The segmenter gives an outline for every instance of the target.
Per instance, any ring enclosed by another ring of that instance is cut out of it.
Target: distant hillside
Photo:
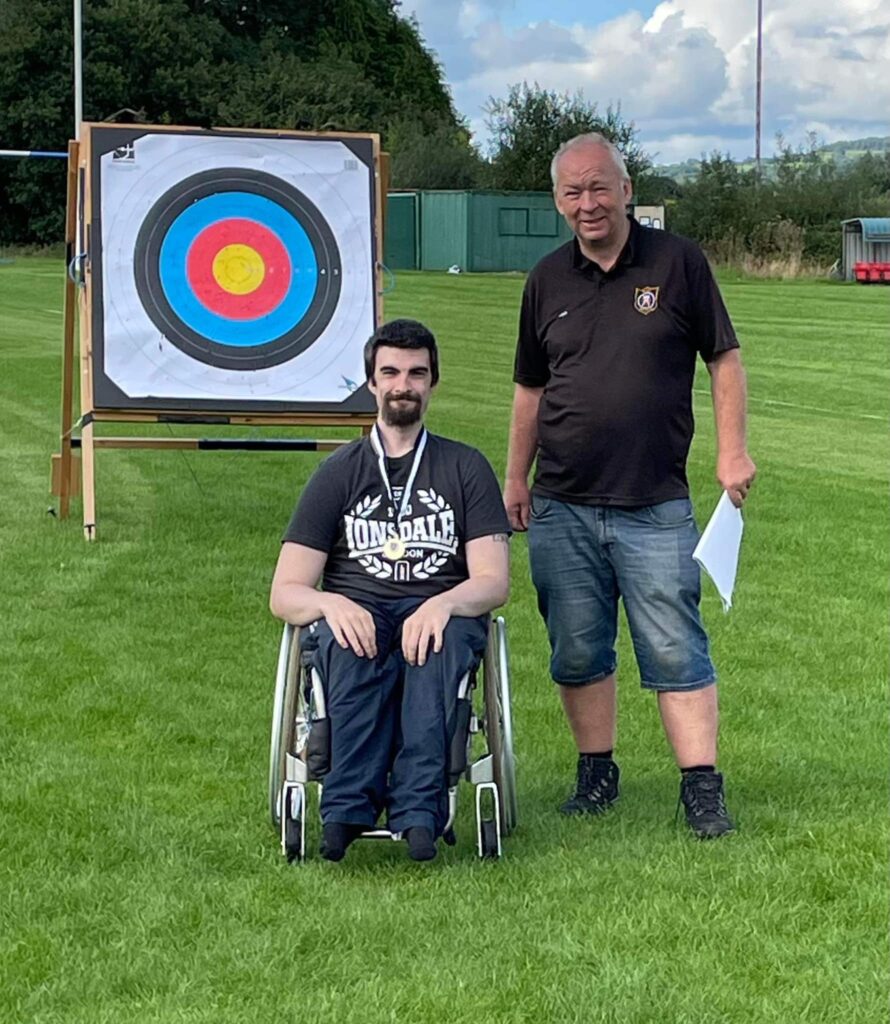
[[[863,139],[848,141],[839,141],[820,147],[821,151],[858,154],[868,151],[877,152],[885,152],[890,150],[890,137],[871,137]]]
[[[844,163],[855,161],[868,152],[877,153],[890,152],[890,136],[884,137],[872,137],[855,140],[843,140],[821,146],[817,150],[824,159]],[[681,184],[695,177],[700,165],[700,161],[692,159],[679,163],[655,165],[653,173],[672,178]],[[765,174],[769,176],[771,167],[777,161],[774,157],[766,157],[761,160]],[[747,169],[754,166],[754,159],[751,157],[737,162],[740,166]]]

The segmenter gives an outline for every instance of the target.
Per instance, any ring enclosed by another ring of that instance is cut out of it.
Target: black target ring
[[[240,168],[217,168],[185,178],[162,195],[152,207],[140,227],[135,244],[134,269],[136,287],[145,312],[164,337],[189,356],[205,364],[231,370],[257,370],[285,363],[309,348],[325,330],[337,308],[340,297],[342,272],[339,250],[331,228],[316,206],[302,192],[271,174]],[[197,226],[214,227],[214,209],[248,207],[245,216],[268,236],[303,239],[301,265],[291,267],[292,285],[285,298],[262,315],[225,324],[225,331],[219,331],[220,319],[209,311],[192,316],[190,324],[183,316],[183,305],[197,309],[195,296],[190,294],[183,242]],[[178,298],[170,290],[173,280]]]

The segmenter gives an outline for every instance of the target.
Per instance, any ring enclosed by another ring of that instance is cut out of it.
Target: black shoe
[[[597,758],[582,754],[578,762],[576,787],[571,797],[560,806],[560,812],[567,815],[580,814],[602,814],[619,798],[619,768],[613,759]]]
[[[364,830],[365,826],[335,822],[323,824],[323,835],[319,854],[325,859],[335,862],[342,860],[348,847]]]
[[[734,830],[734,825],[726,810],[723,783],[723,776],[718,772],[704,772],[694,771],[683,774],[680,791],[680,801],[684,807],[686,820],[691,830],[698,838],[705,839],[718,838]]]
[[[409,857],[415,861],[429,861],[435,858],[437,854],[437,847],[431,831],[427,828],[422,826],[415,826],[406,830],[404,836],[408,845]]]

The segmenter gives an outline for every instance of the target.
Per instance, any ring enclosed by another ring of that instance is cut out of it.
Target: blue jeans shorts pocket
[[[533,518],[538,519],[543,518],[551,508],[553,501],[551,498],[537,494],[532,493],[530,500],[530,513]]]
[[[694,516],[691,502],[689,498],[679,498],[644,507],[637,510],[652,526],[669,529],[695,523]]]

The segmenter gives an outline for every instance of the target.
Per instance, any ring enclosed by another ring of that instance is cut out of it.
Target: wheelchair
[[[465,674],[459,685],[455,731],[448,764],[448,819],[442,839],[453,846],[458,787],[461,776],[475,787],[476,849],[481,859],[500,859],[503,840],[518,824],[509,673],[505,621],[499,616],[490,622],[487,648],[478,670]],[[280,645],[273,708],[269,772],[269,813],[273,826],[279,831],[282,851],[289,862],[303,862],[306,857],[308,783],[315,782],[321,787],[329,765],[330,737],[323,684],[318,672],[311,665],[312,652],[304,638],[306,631],[286,623]],[[361,839],[400,839],[401,835],[379,827],[362,833]]]

